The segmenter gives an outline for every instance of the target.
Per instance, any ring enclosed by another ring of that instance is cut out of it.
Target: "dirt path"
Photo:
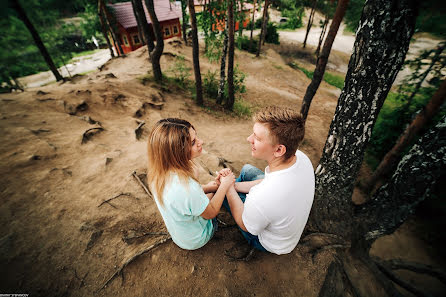
[[[102,71],[91,73],[72,82],[52,84],[41,88],[30,88],[25,93],[0,94],[0,128],[2,145],[0,149],[0,198],[0,283],[0,292],[28,293],[36,296],[317,296],[328,266],[333,257],[332,251],[323,251],[313,258],[305,246],[299,245],[290,255],[278,256],[259,252],[251,262],[231,262],[225,255],[226,249],[239,254],[248,247],[236,228],[222,228],[206,246],[196,251],[184,251],[170,241],[142,256],[124,270],[124,278],[118,277],[103,290],[99,290],[105,282],[129,257],[160,240],[160,235],[124,242],[123,237],[166,230],[153,200],[147,196],[131,173],[142,175],[146,172],[146,140],[149,129],[158,119],[166,117],[182,117],[192,122],[205,143],[203,156],[197,161],[201,166],[200,181],[205,182],[213,178],[209,173],[219,169],[219,157],[226,159],[237,173],[245,162],[263,168],[265,163],[251,158],[247,137],[252,129],[251,120],[229,116],[223,113],[197,107],[190,96],[173,86],[161,89],[152,83],[144,85],[138,80],[150,69],[146,49],[140,49],[123,58],[114,59],[106,63]],[[279,55],[277,47],[270,46],[259,60],[245,52],[236,51],[236,60],[241,70],[247,73],[247,92],[243,99],[255,109],[261,106],[272,105],[298,107],[309,80],[303,73],[286,65],[286,59]],[[314,100],[307,124],[306,138],[301,148],[317,165],[338,98],[330,91],[335,88],[324,83]],[[375,243],[373,253],[382,256],[390,255],[435,265],[440,260],[434,249],[418,239],[413,229],[405,227]],[[175,63],[174,55],[184,55],[187,64],[191,66],[192,48],[167,44],[162,59],[162,69],[166,72]],[[99,122],[104,129],[82,144],[83,133],[88,129],[101,126],[92,123],[91,119]],[[425,289],[438,297],[445,288],[429,279]],[[138,125],[138,121],[146,121],[141,140],[136,139],[134,130]],[[202,73],[219,68],[202,57]],[[147,102],[165,102],[161,110],[151,108]],[[121,193],[128,193],[107,204],[100,203]],[[222,218],[232,222],[223,211]]]

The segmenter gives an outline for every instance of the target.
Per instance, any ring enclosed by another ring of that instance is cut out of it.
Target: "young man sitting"
[[[251,146],[252,157],[268,161],[268,165],[265,169],[265,173],[251,165],[244,166],[235,184],[229,189],[224,205],[230,212],[250,245],[259,250],[266,251],[280,255],[290,253],[297,245],[307,221],[313,201],[315,185],[314,171],[310,160],[304,153],[297,149],[304,137],[304,121],[298,112],[288,108],[269,107],[257,113],[254,118],[253,132],[247,139]],[[224,176],[227,171],[222,170],[220,174]]]

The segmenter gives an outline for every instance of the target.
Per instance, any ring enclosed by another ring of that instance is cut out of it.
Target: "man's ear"
[[[283,156],[286,152],[286,148],[285,146],[280,144],[277,148],[275,152],[274,151],[274,156],[278,158]]]

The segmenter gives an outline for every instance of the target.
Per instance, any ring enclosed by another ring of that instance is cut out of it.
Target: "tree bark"
[[[234,0],[229,0],[228,7],[228,49],[229,47],[228,56],[228,69],[227,73],[228,75],[227,79],[228,87],[228,97],[225,105],[225,109],[232,110],[235,101],[234,86],[234,72],[233,68],[234,64],[234,32],[235,27],[234,20]]]
[[[35,43],[42,55],[46,63],[51,71],[54,75],[57,81],[63,80],[63,77],[62,77],[50,56],[50,55],[42,41],[37,31],[29,19],[24,10],[20,4],[18,0],[11,0],[12,6],[17,13],[19,17],[25,25],[29,31]]]
[[[355,180],[361,166],[365,150],[370,138],[372,130],[379,112],[396,76],[404,61],[414,29],[417,12],[417,0],[401,0],[397,2],[391,2],[384,0],[368,0],[365,5],[357,33],[353,53],[350,60],[344,86],[338,102],[321,158],[315,172],[316,178],[316,188],[310,223],[322,232],[333,233],[347,238],[351,236],[352,224],[353,204],[351,200]],[[322,56],[326,54],[323,49]]]
[[[363,187],[366,193],[372,191],[377,182],[389,175],[394,169],[402,153],[415,137],[432,119],[440,110],[441,105],[446,101],[446,80],[441,83],[439,88],[427,104],[416,116],[412,122],[401,135],[394,146],[384,157],[370,179],[366,181]]]
[[[355,212],[355,228],[354,241],[352,245],[352,250],[354,247],[354,243],[363,240],[368,247],[379,237],[392,233],[406,220],[408,216],[414,212],[417,205],[422,201],[428,198],[438,184],[444,180],[446,169],[446,116],[443,116],[439,123],[423,136],[419,140],[404,157],[400,162],[397,169],[389,182],[378,190],[370,201],[356,207]]]
[[[306,32],[303,44],[303,48],[307,47],[306,46],[307,39],[313,22],[313,18],[315,13],[315,10],[318,0],[314,0],[313,3],[313,5],[310,13],[309,20],[308,20]]]
[[[142,24],[139,16],[139,12],[137,12],[137,8],[136,7],[138,1],[139,3],[139,0],[131,0],[132,7],[135,18],[137,22],[138,34],[140,41],[142,45],[146,45],[145,39],[142,28],[143,24]]]
[[[255,16],[256,6],[257,0],[254,0],[253,6],[253,10],[251,24],[250,41],[250,43],[252,43],[253,37],[253,31],[255,24]]]
[[[101,30],[104,37],[107,43],[108,49],[109,47],[111,57],[112,57],[113,59],[114,55],[113,49],[108,36],[107,33],[106,26],[105,26],[101,11],[100,6],[100,2],[99,0],[98,7],[98,15],[100,22],[101,26]]]
[[[194,0],[188,0],[190,17],[191,19],[192,35],[193,57],[194,73],[195,77],[196,93],[196,101],[198,105],[203,105],[202,82],[201,77],[199,57],[199,50],[198,35],[197,24],[194,6]]]
[[[106,7],[102,0],[100,0],[100,7],[103,13],[104,18],[111,34],[112,35],[115,42],[116,45],[117,43],[117,51],[119,51],[118,55],[120,56],[125,55],[123,50],[121,46],[121,40],[118,38],[117,37],[114,28],[110,22],[107,16],[107,12]]]
[[[145,42],[148,48],[149,56],[150,58],[150,56],[153,51],[155,47],[154,43],[150,34],[150,29],[144,10],[143,5],[141,0],[132,0],[132,4],[134,8],[135,16],[138,21],[138,30],[142,33],[145,40]]]
[[[326,66],[331,49],[332,45],[337,34],[338,29],[343,18],[345,14],[349,0],[339,0],[335,13],[333,17],[331,25],[320,56],[317,58],[316,66],[311,83],[307,88],[306,92],[303,99],[301,110],[302,115],[305,121],[306,120],[311,102],[323,78]]]
[[[318,58],[319,58],[320,50],[321,46],[325,36],[327,25],[328,27],[329,18],[328,13],[325,17],[325,18],[323,26],[319,39],[318,46],[315,53]]]
[[[267,11],[268,10],[269,0],[265,0],[263,12],[263,18],[260,36],[257,50],[256,57],[259,57],[261,49],[262,41],[265,37],[266,31]]]
[[[186,21],[187,17],[186,11],[187,3],[188,0],[181,0],[182,16],[182,31],[183,39],[185,43],[186,47],[187,45],[187,40],[186,31],[187,25]]]
[[[156,81],[162,81],[162,73],[160,65],[160,59],[164,48],[163,35],[161,31],[161,27],[157,18],[154,7],[153,0],[146,0],[146,7],[150,16],[154,32],[156,39],[156,46],[150,54],[151,62],[154,75]]]
[[[226,20],[226,27],[224,33],[224,37],[223,46],[220,69],[220,80],[217,98],[216,101],[217,104],[221,104],[223,102],[224,92],[225,80],[225,76],[226,60],[228,49],[228,20]]]

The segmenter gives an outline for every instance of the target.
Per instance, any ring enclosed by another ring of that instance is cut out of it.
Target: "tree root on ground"
[[[111,206],[116,209],[116,206],[115,206],[109,202],[111,201],[122,196],[127,196],[135,198],[136,200],[140,200],[139,199],[130,193],[121,193],[113,197],[106,200],[105,200],[98,205],[98,208],[102,206],[103,204],[107,204]]]
[[[141,238],[148,236],[164,236],[169,234],[166,232],[146,232],[140,235],[130,236],[126,236],[122,237],[122,239],[125,243],[130,244],[135,240]]]
[[[124,262],[121,266],[104,284],[98,291],[100,291],[103,289],[110,283],[118,276],[121,275],[123,278],[123,271],[126,266],[127,266],[136,259],[142,255],[154,249],[160,245],[164,243],[165,243],[171,239],[171,237],[169,236],[153,244],[139,252],[134,255]]]
[[[100,132],[105,130],[104,128],[100,127],[95,127],[93,128],[87,129],[83,134],[82,138],[82,142],[80,143],[84,144],[90,140],[92,136]]]
[[[142,122],[137,121],[138,123],[138,125],[136,129],[135,130],[135,135],[137,140],[139,140],[141,138],[143,131],[143,126],[145,125],[145,121],[140,121]]]
[[[151,192],[150,191],[141,180],[136,173],[136,171],[133,171],[132,175],[138,182],[147,194],[149,197],[153,198],[153,196]]]
[[[250,247],[249,251],[245,254],[241,256],[235,256],[231,254],[231,251],[234,247],[229,250],[225,251],[225,255],[231,260],[229,261],[243,261],[247,262],[251,260],[252,259],[254,255],[256,250],[255,248],[250,246]]]

